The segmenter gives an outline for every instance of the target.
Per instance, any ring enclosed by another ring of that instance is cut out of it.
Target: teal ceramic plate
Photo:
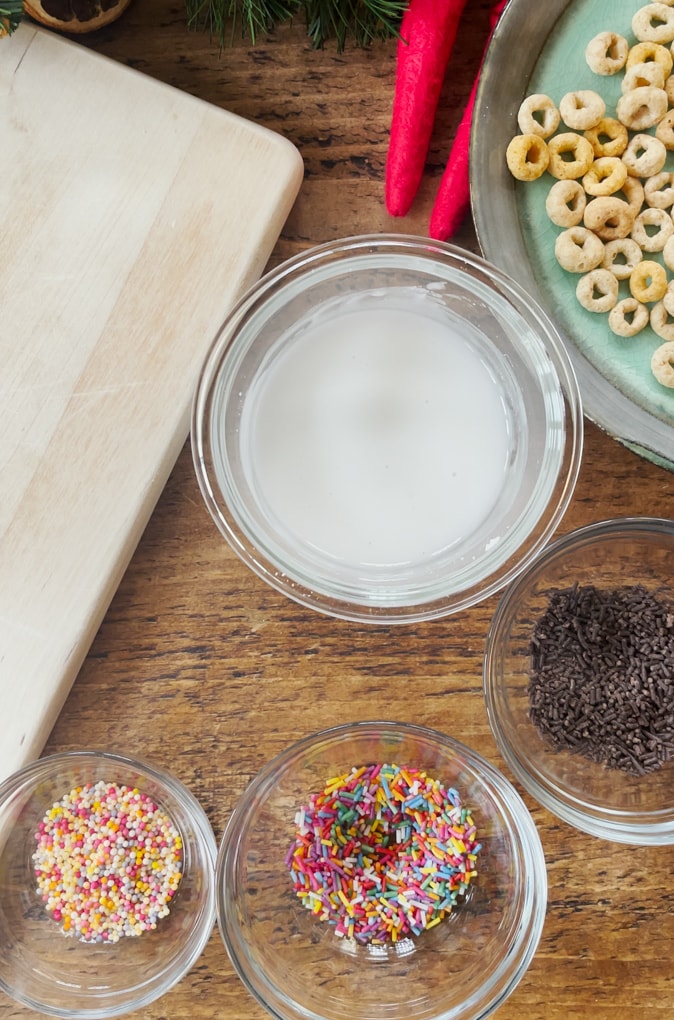
[[[587,312],[575,298],[576,276],[561,270],[554,257],[554,241],[560,230],[549,221],[545,211],[545,198],[553,180],[547,173],[536,182],[516,182],[507,169],[504,149],[517,131],[517,111],[525,95],[544,92],[557,103],[566,92],[592,88],[605,98],[608,115],[613,115],[621,90],[622,73],[612,77],[596,76],[587,66],[584,53],[587,42],[600,31],[613,30],[634,43],[630,20],[644,0],[547,0],[543,3],[510,0],[492,39],[484,64],[477,100],[471,147],[471,200],[478,238],[484,256],[522,284],[555,320],[566,341],[579,379],[586,414],[609,434],[647,458],[674,471],[674,390],[659,385],[650,371],[651,353],[663,342],[649,327],[632,339],[617,338],[609,329],[606,316]],[[674,169],[674,154],[669,154],[667,169]],[[622,283],[620,296],[627,296],[627,285]]]

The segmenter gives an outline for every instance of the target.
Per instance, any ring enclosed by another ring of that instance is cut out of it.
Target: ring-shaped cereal
[[[585,227],[575,226],[564,231],[556,237],[554,249],[555,257],[562,268],[573,273],[586,273],[598,267],[603,260],[604,246],[600,239]]]
[[[665,77],[669,76],[674,68],[674,56],[666,46],[653,42],[639,42],[630,48],[628,54],[625,66],[628,69],[638,64],[652,61],[660,65],[665,73]]]
[[[613,194],[621,189],[628,175],[628,169],[623,160],[617,157],[600,157],[595,160],[587,173],[583,176],[582,185],[587,194],[593,196],[603,196]]]
[[[663,297],[662,302],[666,310],[670,316],[674,315],[674,281],[670,281]]]
[[[639,41],[646,42],[655,42],[661,44],[671,43],[674,39],[674,11],[665,3],[656,2],[645,5],[637,10],[632,19],[631,27],[634,34]]]
[[[606,114],[606,105],[604,99],[596,92],[592,90],[579,90],[566,93],[559,102],[559,112],[564,123],[574,131],[584,131],[595,127]]]
[[[651,308],[650,315],[650,325],[654,332],[662,339],[670,343],[674,341],[674,321],[667,310],[662,300],[660,300]]]
[[[610,311],[608,317],[609,327],[614,334],[623,337],[631,337],[642,331],[649,323],[649,312],[647,307],[632,297],[627,297],[618,302]]]
[[[667,158],[667,149],[661,140],[647,133],[640,132],[633,135],[621,157],[630,176],[645,178],[653,176],[661,171]]]
[[[662,252],[662,257],[665,264],[670,270],[674,271],[674,237],[672,237],[666,242]]]
[[[640,180],[636,177],[630,177],[629,173],[619,193],[625,200],[632,211],[635,218],[641,210],[644,203],[644,187]]]
[[[628,128],[635,131],[645,131],[654,126],[662,119],[667,111],[668,103],[667,94],[664,89],[659,89],[652,86],[644,86],[632,90],[619,98],[616,107],[617,118]]]
[[[674,388],[674,343],[670,340],[656,349],[652,356],[651,363],[651,371],[658,382],[669,388]]]
[[[668,99],[670,107],[674,104],[674,75],[670,74],[665,80],[664,86]]]
[[[596,313],[605,313],[610,311],[616,303],[618,298],[618,279],[609,271],[601,268],[597,268],[579,278],[576,288],[576,296],[578,301],[586,310]]]
[[[631,232],[635,218],[635,211],[624,201],[615,196],[601,196],[593,199],[587,203],[583,218],[583,224],[599,238],[604,241],[627,237]]]
[[[674,109],[668,111],[658,123],[656,127],[655,138],[661,142],[667,151],[674,151]]]
[[[661,264],[651,260],[643,260],[635,268],[630,276],[629,283],[630,292],[635,299],[641,303],[647,304],[655,302],[661,302],[667,287],[667,273]]]
[[[548,193],[545,205],[547,214],[552,223],[565,229],[581,223],[587,199],[585,191],[579,182],[575,180],[558,180],[553,184]]]
[[[560,114],[552,99],[544,94],[534,94],[525,98],[520,106],[517,117],[518,125],[522,134],[534,134],[544,138],[550,137],[558,128],[560,121]]]
[[[649,207],[661,209],[667,209],[674,205],[674,173],[667,171],[663,171],[652,176],[644,182],[644,200]]]
[[[626,70],[621,83],[621,91],[623,94],[637,87],[652,86],[665,89],[666,77],[663,66],[653,61],[644,61],[631,67]]]
[[[586,47],[585,54],[586,63],[595,74],[605,76],[614,75],[625,66],[629,50],[629,44],[623,36],[611,31],[602,31],[590,40]]]
[[[548,170],[552,176],[558,179],[580,179],[589,170],[594,160],[594,151],[591,144],[585,137],[574,132],[564,132],[552,137],[547,144],[549,156]]]
[[[515,135],[509,143],[506,150],[506,161],[512,176],[521,181],[530,181],[539,178],[548,167],[549,159],[548,147],[544,139],[535,134]]]
[[[594,127],[584,132],[584,136],[591,144],[596,157],[607,156],[620,156],[624,151],[628,142],[628,130],[617,118],[605,117]]]
[[[674,222],[666,210],[647,207],[639,213],[635,220],[631,235],[632,239],[639,245],[642,251],[650,253],[662,251],[667,241],[674,233]],[[649,232],[648,227],[656,228],[653,233]]]
[[[602,268],[611,271],[618,281],[628,279],[635,267],[643,259],[643,253],[637,242],[628,237],[607,241],[604,247],[604,256],[602,262]]]

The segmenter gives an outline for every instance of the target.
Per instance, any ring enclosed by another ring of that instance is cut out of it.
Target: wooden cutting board
[[[0,547],[0,779],[40,753],[188,433],[190,404],[199,368],[218,326],[240,293],[261,274],[301,184],[302,164],[298,151],[284,138],[50,33],[24,24],[0,46]]]

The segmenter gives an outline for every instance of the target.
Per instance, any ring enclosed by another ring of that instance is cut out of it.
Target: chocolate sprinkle
[[[535,625],[530,645],[531,667],[528,688],[530,718],[543,738],[557,749],[567,749],[606,766],[639,775],[654,771],[674,756],[674,608],[640,585],[603,590],[591,585],[549,591],[547,608]]]

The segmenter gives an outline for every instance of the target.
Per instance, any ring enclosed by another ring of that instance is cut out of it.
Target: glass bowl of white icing
[[[215,523],[241,559],[262,579],[300,604],[338,618],[375,623],[403,623],[446,616],[478,602],[511,582],[546,544],[568,506],[580,467],[583,433],[582,406],[574,372],[556,326],[520,286],[481,258],[451,245],[405,235],[373,235],[345,239],[313,248],[273,269],[246,293],[221,327],[202,366],[192,411],[192,448],[199,487]]]

